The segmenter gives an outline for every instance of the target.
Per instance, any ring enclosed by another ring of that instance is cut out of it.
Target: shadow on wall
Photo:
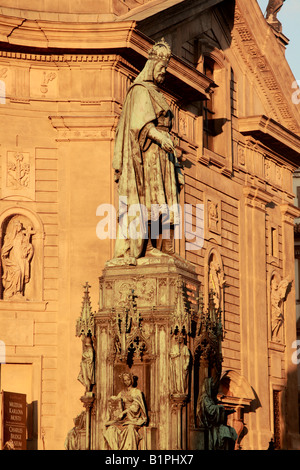
[[[36,400],[29,403],[27,405],[27,431],[28,435],[27,440],[27,450],[38,450],[38,401]]]
[[[271,412],[270,427],[270,441],[265,450],[300,450],[300,440],[299,407],[297,389],[298,391],[298,372],[296,366],[293,371],[287,375],[287,379],[285,384],[279,385],[271,384],[272,390],[270,408]],[[229,424],[234,427],[238,435],[236,446],[237,451],[245,448],[244,438],[248,435],[247,420],[246,415],[250,413],[255,413],[262,405],[258,395],[245,378],[235,371],[230,370],[224,372],[220,384],[218,398],[225,408],[234,408],[235,412],[230,418]]]
[[[285,386],[281,388],[277,387],[278,388],[273,387],[273,420],[274,440],[275,448],[285,450],[300,450],[300,445],[299,402],[298,379],[298,364],[293,370],[293,371],[287,374],[287,378]]]
[[[225,370],[222,375],[219,388],[218,399],[225,409],[236,411],[228,418],[228,425],[232,426],[236,431],[238,436],[235,447],[236,450],[240,450],[244,449],[243,440],[248,433],[246,414],[255,413],[257,409],[262,406],[258,396],[245,377],[233,370]]]

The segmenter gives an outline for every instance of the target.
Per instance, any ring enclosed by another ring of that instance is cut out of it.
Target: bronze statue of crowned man
[[[149,57],[144,68],[134,81],[128,90],[116,132],[113,166],[115,173],[115,180],[118,184],[119,202],[119,221],[114,258],[123,258],[129,264],[136,264],[136,259],[146,256],[154,256],[175,255],[173,247],[174,228],[179,222],[179,193],[183,183],[183,179],[170,133],[172,125],[173,114],[166,100],[159,87],[163,83],[171,53],[169,45],[162,39],[153,46],[149,53]]]

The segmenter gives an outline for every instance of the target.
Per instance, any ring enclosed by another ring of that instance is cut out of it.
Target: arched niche
[[[43,225],[39,217],[33,212],[27,209],[19,207],[13,207],[3,212],[0,216],[0,233],[1,255],[1,286],[0,293],[2,301],[42,301],[43,297],[44,259],[43,253],[44,237]]]

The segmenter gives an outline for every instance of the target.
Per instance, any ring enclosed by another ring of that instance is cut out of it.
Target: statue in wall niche
[[[271,281],[271,321],[272,339],[277,339],[278,341],[278,336],[280,329],[284,322],[284,313],[283,311],[284,303],[289,292],[291,287],[291,281],[287,278],[283,280],[278,282],[277,278],[274,275]]]
[[[80,440],[79,431],[83,429],[85,426],[85,411],[83,411],[73,420],[74,422],[74,427],[69,431],[65,440],[64,446],[66,450],[80,450]]]
[[[227,425],[227,416],[235,410],[225,410],[223,406],[217,403],[218,381],[214,382],[213,377],[206,377],[203,382],[202,391],[197,404],[197,414],[200,420],[200,425],[207,429],[209,434],[208,445],[209,450],[233,450],[237,436],[235,429]]]
[[[188,388],[188,377],[190,361],[190,352],[184,341],[184,336],[180,333],[177,335],[173,335],[172,340],[172,345],[170,351],[170,375],[172,391],[172,395],[186,395]]]
[[[14,219],[12,224],[8,224],[8,229],[5,235],[1,252],[2,270],[2,282],[4,290],[3,295],[3,299],[8,300],[24,300],[24,291],[26,283],[28,283],[30,279],[30,265],[33,255],[33,247],[30,241],[30,238],[33,233],[31,226],[25,229],[22,223],[18,219]]]
[[[209,265],[209,289],[213,294],[214,302],[216,310],[217,310],[223,306],[221,306],[222,292],[225,283],[224,273],[221,267],[219,262],[213,257]]]
[[[83,350],[82,355],[82,359],[80,365],[80,371],[78,376],[78,380],[85,386],[87,392],[91,391],[92,387],[95,383],[95,376],[94,355],[94,351],[92,343],[92,340],[90,336],[83,336],[82,341]]]
[[[119,376],[123,382],[124,388],[117,396],[110,397],[108,409],[109,419],[106,424],[106,429],[104,432],[104,437],[108,445],[111,450],[137,450],[142,436],[139,434],[139,430],[142,426],[146,425],[148,420],[146,408],[142,392],[134,386],[134,376],[130,373],[124,373]]]
[[[119,202],[119,224],[114,257],[127,259],[129,263],[135,264],[137,258],[144,256],[174,255],[173,243],[174,235],[174,226],[179,223],[179,193],[184,181],[176,155],[174,145],[170,135],[173,115],[167,102],[158,86],[163,83],[171,53],[169,45],[162,39],[153,46],[149,53],[149,58],[144,68],[130,87],[124,102],[123,109],[117,128],[114,153],[113,166],[115,173],[115,180],[118,184]],[[139,207],[140,212],[129,213],[135,207]],[[160,236],[161,246],[156,242]],[[131,228],[137,229],[132,233]]]

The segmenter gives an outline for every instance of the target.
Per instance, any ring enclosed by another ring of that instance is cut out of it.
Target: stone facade
[[[37,2],[2,0],[0,11],[0,78],[1,160],[0,198],[1,247],[15,219],[22,223],[22,240],[27,237],[33,251],[28,264],[29,274],[15,297],[6,298],[3,283],[0,303],[1,341],[5,343],[6,359],[1,366],[1,388],[26,394],[31,425],[28,434],[28,448],[62,449],[74,416],[82,437],[84,426],[81,418],[83,386],[77,379],[82,351],[74,330],[82,299],[82,288],[87,280],[90,285],[90,301],[101,340],[96,347],[105,350],[110,308],[117,294],[122,297],[122,282],[116,287],[106,285],[104,300],[99,299],[99,279],[109,275],[111,269],[104,264],[113,257],[114,240],[97,238],[98,208],[101,204],[118,204],[112,166],[115,132],[127,89],[144,65],[151,45],[163,35],[173,52],[163,90],[175,117],[173,131],[185,181],[180,204],[204,204],[204,246],[198,249],[191,244],[193,232],[176,241],[175,250],[193,266],[203,295],[204,307],[208,308],[210,287],[218,282],[217,300],[223,313],[224,340],[222,344],[223,373],[221,402],[236,411],[228,419],[239,435],[237,445],[244,449],[266,449],[272,437],[280,448],[299,448],[297,389],[297,371],[292,359],[291,347],[296,337],[294,263],[294,218],[300,214],[294,206],[292,178],[299,157],[300,113],[291,100],[293,77],[284,56],[287,38],[267,24],[255,0],[217,1],[83,1],[70,8],[71,2]],[[146,441],[163,449],[175,447],[176,435],[156,436],[150,425]],[[105,370],[97,370],[100,375],[104,394],[116,393],[116,383],[106,384]],[[158,287],[150,284],[144,294],[148,308],[154,301],[151,297]],[[152,388],[147,392],[157,408],[158,391]],[[177,415],[165,405],[166,419],[175,420]],[[282,281],[287,281],[291,287],[280,297]],[[193,209],[191,232],[198,223]],[[170,334],[160,325],[159,336]],[[5,263],[1,257],[2,275]],[[149,374],[146,364],[143,374]]]

